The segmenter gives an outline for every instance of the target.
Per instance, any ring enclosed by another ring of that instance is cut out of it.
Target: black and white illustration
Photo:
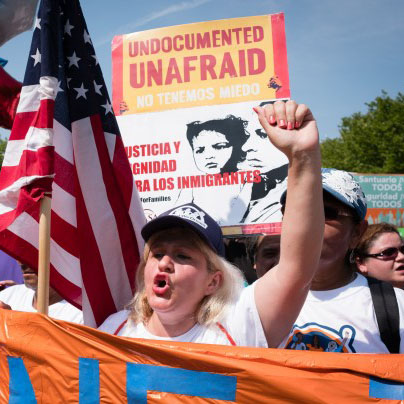
[[[125,145],[130,152],[128,156],[131,163],[144,208],[158,214],[173,207],[189,202],[199,205],[217,220],[221,226],[270,223],[281,221],[281,216],[279,199],[286,187],[287,165],[286,157],[273,147],[262,128],[252,108],[267,103],[264,101],[240,103],[181,109],[144,114],[137,114],[119,117],[118,120]]]

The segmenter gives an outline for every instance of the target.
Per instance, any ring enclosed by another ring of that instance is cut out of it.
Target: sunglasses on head
[[[366,258],[370,257],[371,258],[375,258],[380,259],[385,261],[392,260],[396,259],[400,251],[402,255],[403,253],[404,255],[404,245],[403,245],[399,247],[391,247],[384,250],[379,253],[369,254],[363,254],[363,257]]]
[[[324,212],[325,220],[327,221],[335,220],[339,218],[340,217],[354,217],[353,215],[348,212],[339,210],[338,208],[330,206],[325,205],[324,208]],[[282,205],[281,210],[282,214],[284,214],[285,206],[286,205]]]

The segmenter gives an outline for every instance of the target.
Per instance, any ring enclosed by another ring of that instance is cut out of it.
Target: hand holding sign
[[[316,122],[309,108],[303,104],[297,104],[295,101],[291,100],[286,102],[278,101],[273,104],[267,104],[264,108],[255,106],[254,110],[257,114],[260,122],[272,143],[290,159],[298,153],[305,152],[319,151],[319,136]]]

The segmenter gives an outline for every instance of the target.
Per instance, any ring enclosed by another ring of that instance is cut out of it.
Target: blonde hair
[[[222,272],[222,277],[221,284],[214,293],[203,298],[195,314],[196,321],[200,324],[207,326],[218,321],[226,307],[238,297],[244,285],[244,277],[241,271],[236,267],[215,253],[196,233],[189,229],[185,228],[172,228],[174,229],[164,230],[154,234],[147,242],[144,249],[143,257],[137,269],[136,284],[136,292],[133,298],[127,307],[131,312],[130,317],[134,323],[147,323],[152,315],[153,311],[148,302],[145,290],[144,275],[144,269],[152,247],[157,242],[166,240],[170,240],[179,235],[186,238],[190,243],[204,255],[207,263],[207,269],[209,273]]]

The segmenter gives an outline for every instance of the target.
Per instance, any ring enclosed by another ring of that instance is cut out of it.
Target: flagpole
[[[50,230],[51,208],[51,197],[46,196],[41,199],[40,206],[39,231],[39,240],[38,263],[38,283],[37,306],[37,311],[46,315],[48,314],[49,298],[49,285],[50,251]]]

